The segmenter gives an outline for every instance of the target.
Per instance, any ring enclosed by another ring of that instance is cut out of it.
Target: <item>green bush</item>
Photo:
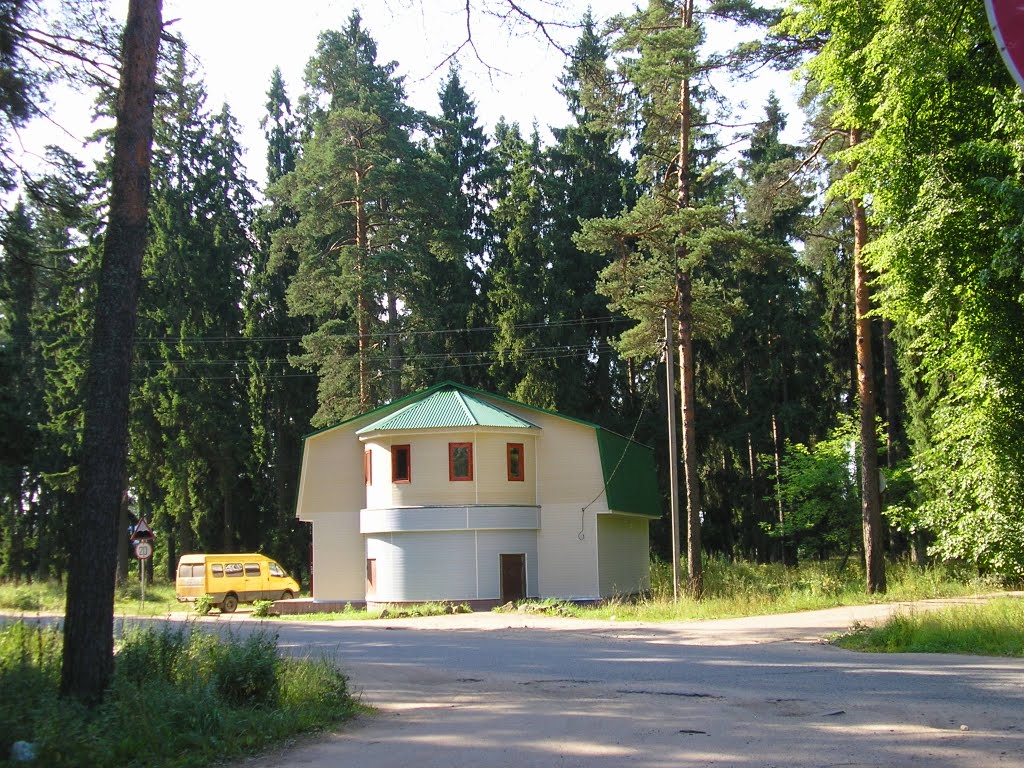
[[[42,609],[42,603],[37,594],[29,588],[19,588],[14,594],[13,609],[20,611],[38,611]]]
[[[212,608],[216,605],[210,595],[205,594],[198,597],[195,602],[195,611],[200,615],[205,616],[209,614]]]
[[[277,636],[264,632],[255,632],[242,639],[213,648],[212,675],[217,694],[228,703],[237,706],[270,706],[276,703],[278,692],[278,681],[279,661],[276,648]]]
[[[251,615],[255,617],[266,617],[270,615],[270,609],[273,605],[273,601],[267,600],[255,600],[252,605]]]
[[[56,768],[101,768],[125,764],[140,768],[198,768],[274,744],[291,735],[330,724],[356,711],[343,675],[329,662],[277,658],[276,638],[261,631],[251,636],[223,638],[200,630],[199,625],[128,627],[117,643],[114,682],[100,705],[88,708],[58,697],[62,641],[60,632],[19,621],[0,630],[0,766],[16,740],[34,743],[38,756],[35,764]],[[159,745],[159,749],[144,749],[146,744]]]

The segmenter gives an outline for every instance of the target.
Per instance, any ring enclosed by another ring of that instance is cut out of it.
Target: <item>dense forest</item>
[[[396,63],[379,60],[374,34],[354,12],[340,29],[323,31],[308,60],[302,93],[290,93],[278,69],[266,87],[266,188],[248,178],[231,108],[210,105],[194,56],[166,31],[158,70],[148,234],[131,375],[128,464],[123,481],[119,577],[130,572],[129,526],[142,515],[157,532],[155,571],[167,575],[182,552],[263,551],[308,578],[310,533],[293,515],[304,434],[447,379],[603,425],[656,448],[666,501],[664,520],[652,528],[652,553],[669,556],[668,466],[679,462],[685,535],[701,554],[766,562],[821,558],[867,563],[869,590],[885,590],[882,557],[953,560],[1012,579],[1024,576],[1024,98],[999,56],[982,0],[797,0],[786,10],[765,10],[743,1],[650,0],[644,9],[608,21],[583,17],[557,86],[572,117],[543,142],[538,128],[500,121],[489,134],[454,62],[429,114],[410,107]],[[0,5],[0,98],[4,197],[0,241],[0,579],[63,578],[67,573],[99,264],[108,225],[111,133],[100,129],[80,156],[54,148],[44,172],[28,173],[11,152],[11,135],[39,110],[47,83],[66,76],[59,49],[40,57],[26,18],[47,13],[26,0],[1,0]],[[795,71],[804,83],[805,143],[783,142],[788,116],[774,95],[748,88],[743,98],[763,103],[738,146],[724,131],[733,109],[714,84],[722,72],[741,79],[764,66]],[[677,360],[680,448],[668,453],[666,364]],[[114,94],[96,75],[96,115],[112,114]],[[739,26],[756,42],[725,48]],[[117,29],[95,27],[97,47]]]

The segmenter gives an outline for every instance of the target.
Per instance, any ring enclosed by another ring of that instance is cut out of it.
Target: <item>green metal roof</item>
[[[536,426],[502,409],[481,400],[466,392],[453,388],[443,388],[384,417],[357,430],[356,434],[389,430],[393,431],[434,428],[473,427],[477,426],[530,429]]]
[[[596,431],[608,506],[610,510],[658,518],[662,513],[653,453],[650,448],[609,431],[598,427]]]

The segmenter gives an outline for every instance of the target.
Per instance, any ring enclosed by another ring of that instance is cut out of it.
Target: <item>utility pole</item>
[[[664,317],[665,329],[665,352],[669,453],[670,510],[672,545],[673,598],[676,602],[679,598],[680,576],[678,484],[678,450],[676,428],[675,385],[674,368],[675,366],[672,327],[670,312],[666,310]]]

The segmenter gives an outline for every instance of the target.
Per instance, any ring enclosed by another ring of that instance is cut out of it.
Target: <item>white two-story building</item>
[[[592,424],[452,383],[443,383],[306,437],[296,516],[312,524],[314,602],[401,603],[444,600],[484,607],[526,598],[555,598],[585,601],[644,592],[649,586],[649,521],[662,515],[651,449]]]

